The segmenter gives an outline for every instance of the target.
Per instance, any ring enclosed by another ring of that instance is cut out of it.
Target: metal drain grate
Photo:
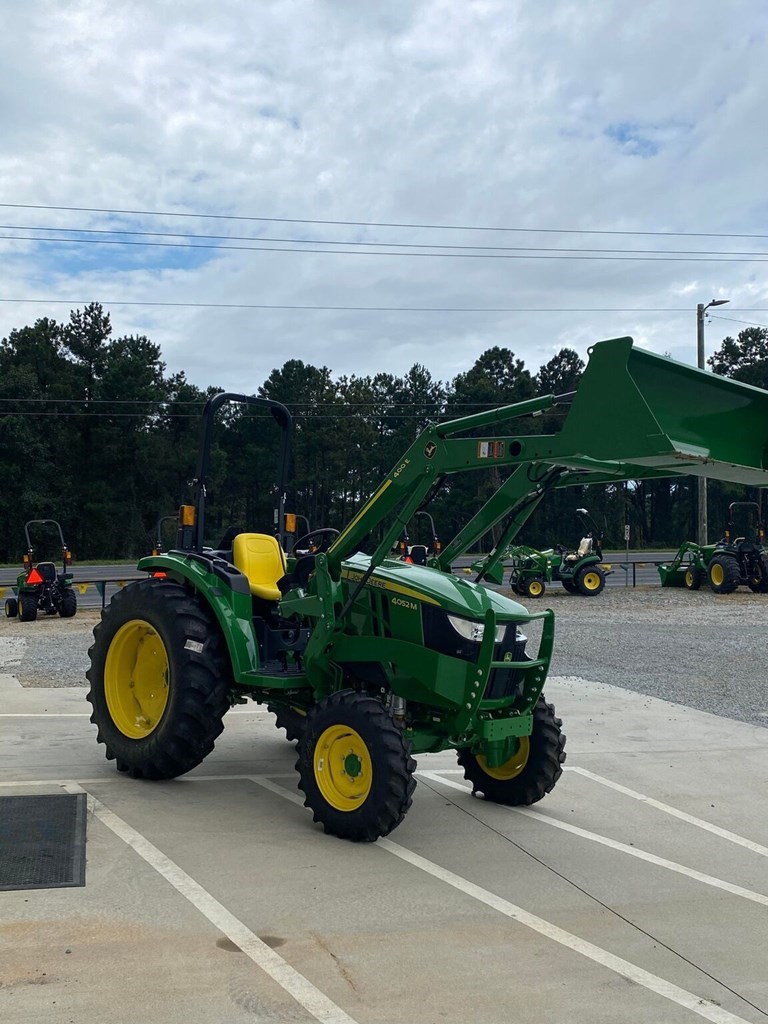
[[[42,888],[54,888],[85,885],[86,794],[49,795],[0,797],[0,890],[20,890]]]

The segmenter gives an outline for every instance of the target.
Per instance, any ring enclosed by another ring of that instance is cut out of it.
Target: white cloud
[[[443,0],[357,5],[318,0],[204,3],[29,0],[4,12],[0,122],[0,198],[2,202],[358,221],[760,233],[765,223],[763,109],[768,83],[765,49],[768,13],[759,0],[685,3],[511,2]],[[0,297],[76,300],[402,306],[690,308],[690,313],[351,313],[110,306],[116,333],[145,332],[158,342],[171,369],[185,368],[194,382],[251,390],[288,357],[326,364],[338,373],[403,372],[417,360],[445,379],[466,368],[488,345],[508,345],[534,369],[565,343],[584,351],[594,340],[631,333],[654,350],[693,360],[696,302],[727,296],[732,308],[768,306],[766,264],[439,258],[165,250],[107,246],[63,247],[1,241]],[[456,232],[100,215],[4,209],[3,224],[186,231],[278,238],[547,247],[765,251],[765,240]],[[43,314],[66,318],[67,308],[0,303],[0,335]],[[710,348],[736,324],[716,323],[706,329]],[[733,312],[739,318],[768,322],[768,314]]]

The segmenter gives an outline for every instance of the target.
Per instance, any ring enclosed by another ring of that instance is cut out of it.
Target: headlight
[[[462,618],[456,616],[448,615],[447,617],[448,621],[458,634],[467,640],[477,643],[482,642],[484,635],[484,624]],[[504,638],[507,626],[507,622],[497,626],[495,639],[497,643],[501,642]]]

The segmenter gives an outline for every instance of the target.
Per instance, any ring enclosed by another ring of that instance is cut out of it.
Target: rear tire
[[[480,757],[467,748],[457,750],[459,765],[464,768],[464,777],[472,783],[473,794],[482,793],[487,800],[510,806],[526,806],[537,802],[553,789],[563,771],[562,766],[566,759],[565,748],[566,736],[561,732],[562,720],[556,716],[554,706],[546,702],[542,694],[538,700],[533,713],[533,731],[528,740],[527,757],[521,758],[516,754],[504,765],[497,769],[488,769]],[[507,778],[494,777],[491,773]]]
[[[708,568],[708,581],[711,588],[716,594],[726,594],[731,593],[737,589],[741,581],[741,573],[737,562],[734,557],[726,555],[720,555],[714,557],[710,562]]]
[[[94,628],[94,643],[89,651],[91,665],[86,674],[91,686],[86,699],[93,705],[91,720],[98,728],[98,741],[105,744],[107,759],[116,760],[117,768],[135,778],[170,779],[192,770],[210,753],[223,728],[223,718],[229,706],[228,694],[231,684],[231,668],[219,627],[203,598],[166,579],[148,579],[121,589],[101,615],[101,622]]]
[[[20,621],[25,622],[35,621],[37,617],[37,601],[35,596],[31,595],[20,595],[18,599],[18,612]]]
[[[296,767],[299,773],[299,789],[305,793],[305,805],[313,811],[314,820],[322,824],[326,833],[357,842],[371,842],[390,833],[403,819],[411,804],[415,783],[413,776],[416,765],[402,731],[378,700],[348,689],[336,692],[318,702],[307,714],[305,732],[299,743]]]
[[[568,593],[573,595],[578,593],[577,587],[573,579],[562,579],[561,582],[564,588]]]
[[[18,602],[16,598],[8,598],[5,602],[5,614],[7,618],[12,619],[17,617],[18,611]]]
[[[63,618],[74,617],[77,610],[77,597],[75,591],[68,589],[63,592],[59,607],[59,615]]]
[[[574,582],[579,593],[585,596],[596,596],[600,594],[605,586],[605,573],[596,565],[583,566],[575,575]]]

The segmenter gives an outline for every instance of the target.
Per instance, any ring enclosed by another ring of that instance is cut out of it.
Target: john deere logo
[[[507,651],[509,652],[505,652],[503,660],[505,662],[510,662],[513,660],[513,656],[512,652]]]
[[[426,458],[431,459],[434,455],[437,449],[437,445],[433,442],[429,441],[424,449],[424,454]]]

